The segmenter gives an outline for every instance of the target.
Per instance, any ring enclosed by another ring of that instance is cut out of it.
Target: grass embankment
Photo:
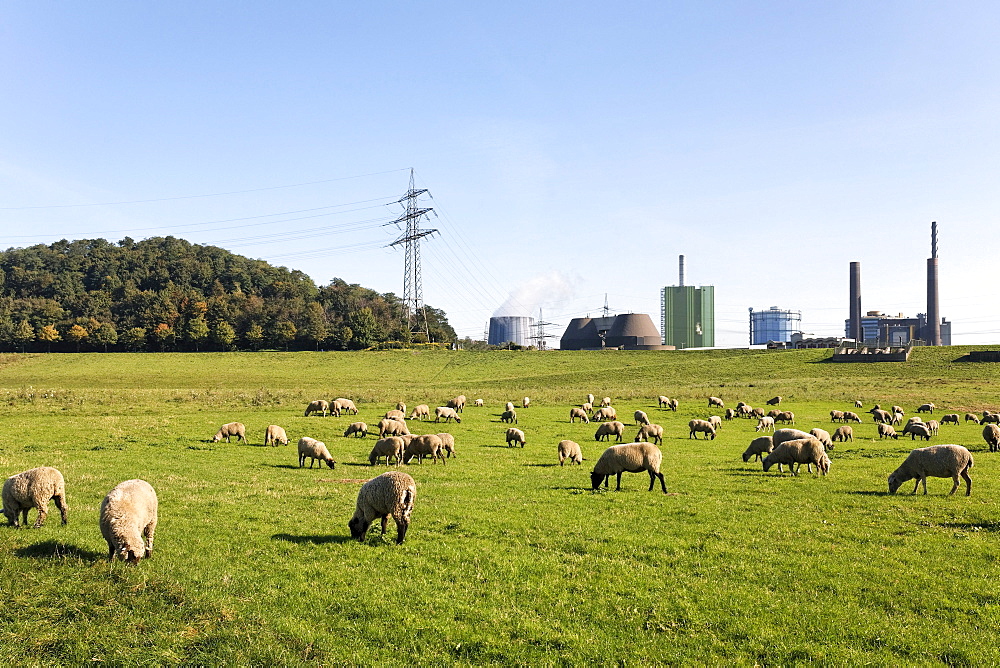
[[[856,442],[836,446],[830,476],[766,474],[739,456],[754,435],[750,421],[727,422],[716,441],[689,441],[686,422],[707,415],[707,395],[758,405],[779,393],[801,428],[828,428],[830,408],[850,408],[855,398],[913,409],[925,400],[956,413],[1000,407],[995,391],[1000,365],[955,363],[965,349],[918,349],[908,364],[838,365],[822,362],[829,352],[716,351],[673,353],[443,353],[108,355],[13,355],[0,358],[0,406],[4,404],[0,475],[40,465],[58,466],[67,479],[71,524],[61,527],[55,512],[42,530],[0,529],[0,594],[8,607],[0,622],[0,663],[112,663],[611,663],[920,663],[983,664],[1000,662],[1000,653],[989,639],[999,622],[997,455],[986,452],[977,425],[945,426],[932,443],[963,443],[975,452],[973,497],[946,497],[951,481],[932,478],[929,496],[886,495],[886,477],[917,443],[875,440],[874,424],[855,425]],[[467,408],[461,425],[411,425],[415,432],[451,431],[460,454],[446,465],[405,466],[419,484],[414,522],[403,547],[371,537],[365,545],[349,541],[347,527],[360,481],[379,473],[366,464],[373,440],[340,437],[347,423],[361,418],[371,424],[398,400],[436,405],[460,392],[487,401],[485,409]],[[646,492],[647,475],[624,475],[622,492],[591,494],[588,473],[604,445],[593,442],[594,425],[568,424],[568,410],[588,393],[612,396],[631,437],[632,412],[640,407],[665,428],[664,468],[671,496]],[[100,500],[117,481],[141,476],[157,487],[161,506],[156,557],[135,567],[109,563],[96,522]],[[339,462],[335,470],[299,470],[293,446],[260,448],[266,424],[325,440]],[[502,402],[532,396],[532,407],[517,411],[529,442],[523,450],[503,447]],[[349,396],[359,401],[359,417],[301,417],[307,399]],[[556,466],[555,445],[563,437],[579,441],[588,460],[581,468]],[[252,445],[205,442],[222,422],[245,422]],[[658,409],[654,398],[661,393],[681,399],[677,414]]]

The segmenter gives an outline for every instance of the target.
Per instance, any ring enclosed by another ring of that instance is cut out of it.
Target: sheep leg
[[[620,491],[621,487],[620,486],[622,474],[622,472],[618,472],[616,475],[617,478],[616,483],[616,491]]]
[[[155,530],[156,522],[154,521],[145,527],[143,532],[146,544],[145,554],[145,558],[151,558],[153,551],[153,539]]]
[[[67,514],[68,512],[68,507],[66,503],[64,495],[55,495],[53,498],[55,502],[57,507],[60,511],[62,524],[67,524],[68,518]]]
[[[387,523],[389,516],[388,514],[381,516],[381,535],[385,535],[387,528]]]
[[[967,468],[961,472],[962,478],[966,481],[967,485],[967,489],[966,496],[971,496],[971,490],[972,482],[968,472],[968,468]]]

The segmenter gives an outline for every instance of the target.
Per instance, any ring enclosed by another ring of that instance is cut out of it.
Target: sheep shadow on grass
[[[282,533],[272,535],[272,540],[281,540],[297,544],[312,544],[317,545],[331,543],[347,544],[353,540],[350,536],[338,535],[294,535]]]
[[[76,559],[87,562],[96,562],[107,558],[107,552],[97,552],[74,545],[62,543],[55,540],[48,540],[20,548],[15,551],[15,555],[22,558],[63,560],[70,559]]]
[[[943,523],[939,526],[965,531],[975,531],[1000,532],[1000,522],[976,522],[974,523]]]
[[[894,496],[887,491],[873,490],[857,490],[855,491],[849,491],[844,493],[853,495],[870,496],[883,497]],[[900,496],[904,496],[901,493]]]

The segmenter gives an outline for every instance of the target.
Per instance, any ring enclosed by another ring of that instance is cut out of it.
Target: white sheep
[[[768,471],[771,466],[777,464],[780,473],[782,464],[788,465],[790,472],[794,475],[798,475],[798,471],[802,463],[806,463],[808,468],[815,464],[819,472],[826,476],[830,467],[830,460],[824,451],[822,443],[811,435],[806,438],[787,441],[775,445],[774,450],[763,459],[763,471]]]
[[[337,416],[344,412],[348,412],[354,415],[358,414],[358,409],[352,400],[344,398],[338,398],[331,402],[330,403],[331,410]]]
[[[386,533],[387,520],[391,515],[397,527],[396,543],[401,544],[404,540],[409,526],[414,505],[416,490],[413,478],[405,473],[397,471],[389,471],[363,484],[359,492],[354,515],[348,523],[352,538],[363,542],[375,518],[381,518],[381,535]]]
[[[440,437],[436,434],[426,434],[424,435],[413,435],[409,438],[404,438],[405,448],[404,446],[403,462],[408,465],[414,457],[417,457],[418,463],[422,463],[424,456],[430,456],[435,465],[439,458],[445,463],[444,457],[442,451],[442,442]]]
[[[389,419],[399,420],[401,421],[405,419],[405,412],[397,409],[393,409],[386,412],[383,416],[384,418]]]
[[[483,407],[484,405],[484,400],[480,398],[477,398],[474,402],[474,406],[479,407]]]
[[[421,404],[414,407],[413,411],[410,414],[408,419],[422,419],[429,418],[430,412],[429,406],[425,404]]]
[[[595,421],[611,421],[617,419],[616,411],[613,407],[607,406],[606,407],[602,407],[596,410],[592,418]]]
[[[861,400],[856,400],[854,403],[855,407],[858,408],[863,408],[863,404]]]
[[[310,457],[310,470],[316,461],[325,462],[329,468],[334,469],[336,463],[324,443],[310,437],[301,437],[298,444],[299,467],[304,467],[305,458]]]
[[[929,413],[933,413],[936,407],[933,403],[927,403],[920,405],[916,410],[917,413],[927,412]]]
[[[589,414],[593,413],[594,409],[592,403],[587,402],[589,403],[584,403],[580,405],[580,408],[587,412],[589,416]]]
[[[860,417],[856,413],[849,411],[844,411],[843,422],[850,422],[861,423],[862,421]]]
[[[659,395],[657,399],[659,408],[668,408],[670,404],[670,398],[663,395]]]
[[[570,411],[570,420],[572,424],[577,419],[581,419],[585,423],[589,423],[590,421],[587,413],[584,409],[576,407],[572,407]]]
[[[634,413],[634,424],[637,426],[651,423],[647,415],[644,411],[640,410],[636,410]]]
[[[386,436],[400,436],[410,434],[409,430],[405,422],[397,420],[383,418],[378,425],[379,438],[383,438]]]
[[[953,424],[957,425],[960,424],[960,417],[956,412],[951,414],[946,414],[941,417],[940,424]]]
[[[783,428],[775,431],[773,435],[773,439],[775,446],[776,446],[785,441],[802,439],[811,437],[813,435],[800,430],[792,428]]]
[[[902,407],[897,405],[893,405],[890,412],[893,413],[897,413],[904,414],[904,411]]]
[[[526,396],[522,398],[522,408],[528,408],[530,404],[530,397]]]
[[[776,424],[780,422],[785,423],[794,424],[795,417],[793,412],[789,411],[781,411],[773,418]]]
[[[720,398],[713,396],[708,398],[708,408],[714,407],[725,408],[724,401]]]
[[[557,447],[560,466],[564,465],[565,460],[569,460],[571,464],[582,464],[582,451],[578,443],[570,440],[561,440]]]
[[[504,411],[501,415],[501,422],[517,424],[518,420],[517,415],[515,411],[511,409]]]
[[[344,438],[352,435],[363,437],[361,438],[367,437],[368,429],[368,425],[364,422],[353,422],[348,426],[344,433]]]
[[[929,440],[931,435],[930,429],[923,422],[917,422],[913,423],[908,423],[904,428],[900,435],[910,434],[913,441],[918,436],[924,440]]]
[[[242,442],[247,443],[245,435],[245,426],[241,423],[237,422],[233,422],[222,425],[216,434],[212,437],[212,442],[220,442],[224,437],[227,443],[231,442],[229,437],[233,436],[237,437],[237,442],[244,441]]]
[[[461,419],[455,409],[446,405],[446,407],[437,407],[435,410],[436,417],[435,422],[440,422],[443,417],[447,423],[454,419],[456,423],[461,423]]]
[[[710,422],[699,419],[691,419],[688,424],[690,432],[688,437],[697,439],[697,434],[702,433],[706,434],[706,439],[710,438],[714,440],[716,436],[716,431]]]
[[[836,429],[832,437],[832,441],[840,441],[845,442],[849,440],[853,442],[853,429],[849,426],[841,426]]]
[[[610,440],[610,436],[615,436],[617,441],[621,442],[624,434],[624,424],[618,421],[611,421],[602,423],[595,432],[595,440],[599,441],[604,440]]]
[[[330,410],[330,405],[328,401],[324,400],[312,400],[307,406],[305,410],[304,416],[307,417],[312,413],[317,412],[321,413],[324,418]]]
[[[725,420],[729,421],[733,420],[736,416],[736,411],[731,408],[726,408],[723,416]]]
[[[508,401],[505,405],[505,411],[514,411],[514,406],[513,402]]]
[[[980,418],[974,413],[965,413],[965,422],[967,423],[971,421],[978,425],[980,422]]]
[[[948,444],[920,448],[912,450],[904,461],[888,478],[889,493],[895,493],[902,484],[911,479],[916,479],[913,495],[922,482],[925,496],[927,494],[926,477],[950,477],[955,481],[949,496],[956,491],[959,485],[959,476],[967,482],[966,496],[971,495],[972,482],[968,472],[974,465],[973,457],[967,449],[959,445]]]
[[[390,464],[389,459],[394,458],[397,465],[402,461],[404,447],[404,443],[402,438],[396,436],[392,436],[377,440],[369,456],[370,465],[376,466],[380,457],[385,457],[387,466]]]
[[[610,397],[604,397],[601,402],[600,405],[602,407],[609,407],[612,405],[612,401]]]
[[[755,438],[750,444],[742,456],[745,463],[752,457],[756,460],[763,460],[764,456],[772,451],[774,447],[772,435]]]
[[[150,558],[153,552],[154,534],[158,519],[158,500],[155,490],[148,482],[138,479],[123,481],[110,490],[102,502],[100,509],[100,530],[109,547],[109,560],[113,560],[117,556],[127,562],[136,563],[143,557]]]
[[[993,424],[986,424],[981,435],[987,444],[988,444],[990,452],[1000,451],[1000,426]]]
[[[809,434],[816,438],[823,445],[824,449],[828,451],[834,449],[833,441],[830,434],[825,430],[819,428],[815,428],[810,430]]]
[[[594,403],[595,397],[593,394],[587,394],[586,399],[586,403],[588,403],[592,405]]]
[[[831,410],[830,412],[831,422],[841,422],[845,421],[843,416],[845,415],[844,411],[836,410]]]
[[[288,438],[284,429],[277,425],[269,425],[265,431],[264,444],[265,446],[269,445],[274,446],[288,444]]]
[[[526,438],[524,432],[520,429],[511,427],[506,430],[506,443],[508,447],[513,447],[519,444],[523,448],[526,443]]]
[[[717,431],[722,428],[722,421],[721,417],[715,415],[711,415],[707,420],[713,427]]]
[[[453,435],[449,433],[438,433],[437,435],[441,440],[441,450],[440,455],[442,459],[446,457],[457,456],[455,449],[455,440]]]
[[[938,435],[940,426],[936,420],[928,420],[925,424],[927,428],[932,435]],[[958,424],[957,422],[954,424]]]
[[[33,528],[40,528],[46,519],[49,500],[53,500],[60,511],[62,524],[66,524],[68,520],[68,508],[66,500],[65,483],[61,472],[52,467],[38,467],[14,475],[6,479],[2,487],[2,501],[3,513],[11,526],[19,527],[21,523],[27,525],[28,513],[30,509],[35,508],[38,514]]]
[[[405,403],[401,401],[399,401],[396,405],[396,410],[398,410],[402,413],[406,414],[407,407]]]
[[[678,408],[679,404],[679,401],[675,398],[671,398],[670,401],[669,407],[671,411],[676,412]]]
[[[459,395],[454,398],[446,402],[446,407],[453,409],[458,413],[464,412],[464,407],[467,400],[465,395]]]
[[[649,423],[641,426],[634,440],[637,442],[647,441],[656,444],[662,444],[663,427],[657,424]]]
[[[759,418],[755,431],[767,431],[769,430],[773,432],[775,429],[775,425],[774,418],[768,416],[764,416]]]
[[[886,424],[878,424],[877,427],[878,434],[880,439],[889,438],[897,440],[899,436],[892,425]]]
[[[591,474],[592,490],[598,490],[602,481],[607,489],[611,475],[616,475],[616,491],[621,491],[621,477],[623,472],[636,472],[648,471],[650,478],[649,492],[653,490],[655,481],[659,479],[664,494],[667,494],[664,477],[660,470],[662,459],[662,453],[656,446],[650,443],[631,443],[610,446],[602,453]]]

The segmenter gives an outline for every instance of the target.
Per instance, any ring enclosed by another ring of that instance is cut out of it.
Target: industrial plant
[[[629,313],[614,316],[574,318],[568,325],[560,341],[560,348],[564,350],[590,350],[613,349],[636,350],[665,350],[671,348],[660,343],[661,337],[649,315],[642,313]]]
[[[762,345],[778,343],[790,343],[794,334],[801,331],[801,311],[796,311],[779,309],[776,305],[768,309],[756,311],[752,308],[749,309],[750,333],[750,345]]]
[[[679,282],[678,286],[664,287],[661,292],[661,319],[663,334],[662,341],[664,345],[679,349],[715,346],[715,325],[714,286],[685,286],[685,256],[679,255]]]

